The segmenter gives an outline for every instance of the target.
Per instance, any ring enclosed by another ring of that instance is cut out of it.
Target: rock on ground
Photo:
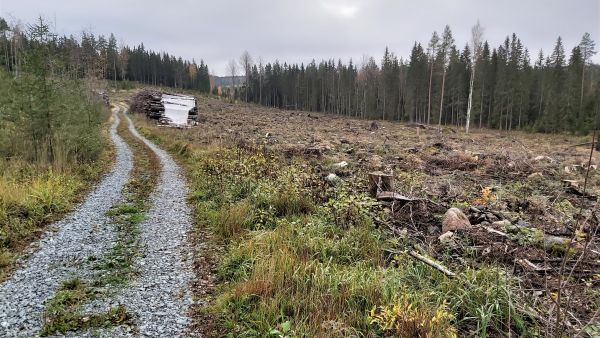
[[[449,231],[463,230],[469,228],[471,225],[468,219],[464,213],[460,209],[456,208],[451,208],[447,210],[444,216],[442,224],[442,233],[445,233]]]

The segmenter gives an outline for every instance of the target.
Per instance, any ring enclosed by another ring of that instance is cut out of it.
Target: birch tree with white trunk
[[[475,75],[476,67],[477,62],[481,53],[482,42],[483,34],[483,28],[478,20],[476,24],[472,29],[472,34],[470,43],[472,51],[471,64],[470,84],[469,89],[468,108],[467,106],[466,126],[465,130],[467,134],[469,131],[471,115],[472,105],[473,91]]]
[[[227,68],[228,72],[231,76],[230,96],[233,101],[235,97],[236,77],[238,72],[238,68],[237,63],[234,59],[231,59],[228,64]]]
[[[245,101],[248,102],[248,90],[250,82],[250,78],[252,70],[251,69],[253,65],[253,61],[251,56],[248,51],[244,51],[240,58],[240,64],[244,71],[245,79],[245,91]]]

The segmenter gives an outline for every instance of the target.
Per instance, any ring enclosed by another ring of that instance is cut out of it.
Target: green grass
[[[43,229],[43,225],[58,219],[72,208],[74,202],[85,186],[82,176],[75,173],[58,172],[36,168],[20,161],[20,163],[5,163],[0,178],[0,280],[3,273],[7,273],[12,261],[23,248]]]
[[[301,159],[286,160],[262,150],[239,149],[234,146],[195,145],[189,141],[189,135],[155,128],[148,124],[143,132],[169,148],[187,169],[191,182],[190,202],[194,205],[199,228],[211,230],[225,247],[217,272],[220,283],[217,296],[209,310],[219,321],[223,335],[234,337],[296,336],[301,337],[341,337],[346,336],[379,337],[389,336],[412,337],[432,333],[432,337],[470,336],[477,337],[499,336],[511,330],[514,335],[527,336],[535,333],[537,324],[517,310],[517,304],[522,303],[516,280],[501,269],[493,266],[469,267],[447,261],[459,275],[452,280],[431,267],[404,254],[391,257],[386,252],[409,250],[416,244],[409,241],[398,242],[387,238],[371,221],[380,212],[371,199],[355,192],[355,187],[346,186],[328,187],[319,175],[311,172]]]
[[[56,294],[46,305],[46,310],[44,316],[44,326],[40,334],[42,336],[47,336],[77,330],[84,330],[90,328],[95,328],[106,327],[128,323],[131,319],[125,308],[121,305],[111,308],[104,313],[85,315],[81,313],[81,307],[85,302],[94,297],[91,293],[93,289],[79,279],[75,278],[64,282],[59,290]]]

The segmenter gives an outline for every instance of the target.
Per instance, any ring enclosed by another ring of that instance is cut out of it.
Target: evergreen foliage
[[[52,75],[56,62],[55,51],[49,42],[54,38],[45,22],[40,19],[37,23],[28,27],[26,35],[28,46],[23,57],[27,62],[23,63],[23,71],[19,76],[11,77],[4,70],[0,70],[0,156],[7,160],[23,160],[27,162],[57,168],[66,168],[76,163],[84,163],[96,160],[104,147],[104,139],[101,134],[100,126],[106,118],[105,110],[99,98],[86,90],[79,80],[70,80]]]
[[[195,90],[208,93],[210,89],[210,83],[208,66],[201,60],[199,64],[194,60],[190,61],[165,53],[161,53],[149,50],[143,44],[133,47],[123,45],[118,47],[117,38],[112,34],[107,38],[102,35],[96,36],[92,33],[84,32],[80,40],[71,35],[60,37],[51,33],[47,23],[41,17],[34,27],[45,26],[42,31],[32,32],[18,24],[10,25],[0,17],[0,68],[16,76],[31,68],[40,69],[35,64],[34,52],[42,50],[46,53],[41,55],[52,55],[52,58],[42,57],[49,65],[45,68],[48,76],[75,79],[87,77],[111,80],[115,82],[124,80],[141,82],[145,84]],[[43,41],[39,40],[40,34],[44,35]]]
[[[460,51],[455,44],[450,28],[446,26],[440,37],[435,31],[426,47],[416,41],[407,60],[398,57],[386,47],[383,58],[379,64],[372,58],[364,58],[359,67],[351,61],[346,64],[333,60],[313,61],[306,65],[275,62],[253,65],[247,77],[247,84],[235,92],[241,99],[274,107],[325,112],[364,118],[394,120],[464,126],[466,121],[472,63],[476,63],[472,103],[471,122],[473,126],[510,130],[521,129],[549,132],[587,132],[596,126],[600,99],[597,93],[600,83],[600,66],[590,63],[590,57],[595,54],[595,45],[589,34],[585,33],[580,44],[574,47],[568,57],[560,36],[549,56],[540,51],[535,62],[531,63],[529,51],[514,33],[496,48],[491,48],[488,42],[484,40],[475,56],[468,44]]]

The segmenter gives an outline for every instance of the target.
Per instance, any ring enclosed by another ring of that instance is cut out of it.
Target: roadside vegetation
[[[6,277],[14,261],[23,249],[44,230],[44,226],[62,217],[94,183],[102,172],[111,164],[111,148],[107,140],[108,113],[101,101],[83,88],[79,82],[49,79],[29,74],[15,78],[0,71],[0,265],[0,281]]]
[[[522,336],[534,336],[539,328],[537,322],[523,311],[525,301],[515,278],[503,269],[488,263],[475,267],[466,264],[455,264],[447,257],[458,277],[450,278],[434,268],[410,257],[407,252],[421,248],[415,240],[390,236],[374,221],[385,216],[381,204],[360,192],[359,186],[342,182],[328,183],[316,169],[320,161],[300,156],[286,156],[265,146],[224,140],[212,142],[202,137],[195,142],[190,140],[194,132],[158,128],[147,122],[141,131],[176,154],[187,169],[192,187],[190,200],[195,208],[197,231],[209,231],[224,249],[219,255],[216,276],[218,286],[211,306],[197,310],[199,319],[207,312],[217,317],[218,327],[212,335],[227,334],[233,337],[309,337],[354,336],[381,337],[385,336],[422,337],[492,336],[508,332]],[[143,119],[139,118],[135,124],[144,125]]]
[[[255,337],[477,337],[600,336],[600,249],[598,205],[600,186],[597,128],[600,99],[594,43],[588,33],[567,53],[559,36],[551,54],[539,53],[534,63],[516,33],[495,48],[482,39],[479,22],[473,29],[472,45],[458,51],[448,26],[440,39],[435,31],[426,49],[416,42],[406,62],[386,49],[380,65],[371,57],[360,67],[329,60],[305,65],[254,62],[246,51],[240,61],[246,84],[235,87],[239,69],[235,59],[228,64],[233,89],[216,88],[217,97],[199,99],[200,128],[162,128],[137,117],[141,131],[168,150],[185,166],[191,187],[189,200],[194,209],[196,226],[190,237],[194,244],[195,296],[193,328],[206,336]],[[64,216],[110,164],[112,156],[107,138],[108,114],[100,99],[82,79],[113,82],[114,89],[132,89],[139,82],[207,93],[210,88],[208,66],[139,47],[117,49],[116,39],[84,33],[81,41],[54,35],[42,18],[25,28],[0,22],[0,281],[6,278],[19,255],[54,221]],[[124,192],[125,201],[110,211],[118,239],[103,257],[86,257],[85,265],[94,269],[94,276],[76,276],[64,282],[45,306],[41,336],[119,325],[134,326],[125,304],[89,314],[84,305],[103,299],[136,276],[134,262],[138,254],[138,232],[157,178],[158,162],[152,151],[128,132],[124,119],[118,130],[134,150],[134,170]],[[534,130],[553,134],[524,134]]]
[[[137,256],[138,225],[144,220],[144,215],[148,208],[149,197],[157,182],[158,177],[156,173],[160,167],[158,159],[152,150],[130,132],[125,118],[122,113],[121,122],[118,127],[118,134],[124,138],[133,151],[134,157],[134,165],[130,179],[124,189],[124,202],[115,206],[108,212],[116,228],[117,240],[105,255],[101,257],[87,257],[87,264],[91,264],[95,272],[94,278],[90,280],[83,280],[76,277],[63,283],[59,291],[46,305],[44,324],[41,334],[44,336],[82,330],[120,325],[133,325],[130,317],[125,306],[121,305],[110,308],[107,312],[89,314],[83,312],[83,305],[95,299],[100,299],[107,296],[107,292],[115,292],[114,287],[124,286],[135,277],[135,270],[133,265]]]
[[[113,82],[116,88],[127,89],[134,86],[152,71],[146,63],[147,57],[161,63],[160,72],[166,80],[154,84],[172,85],[185,81],[182,86],[186,88],[206,88],[208,84],[208,67],[202,62],[184,61],[169,55],[146,50],[142,47],[126,47],[119,51],[115,35],[107,37],[84,33],[81,40],[54,34],[48,21],[41,17],[35,22],[25,25],[19,21],[8,22],[0,17],[0,281],[7,277],[15,261],[27,246],[45,230],[45,226],[63,217],[110,166],[112,157],[107,135],[107,120],[109,115],[100,98],[95,92]],[[194,75],[183,79],[173,77],[175,69],[194,69]]]

